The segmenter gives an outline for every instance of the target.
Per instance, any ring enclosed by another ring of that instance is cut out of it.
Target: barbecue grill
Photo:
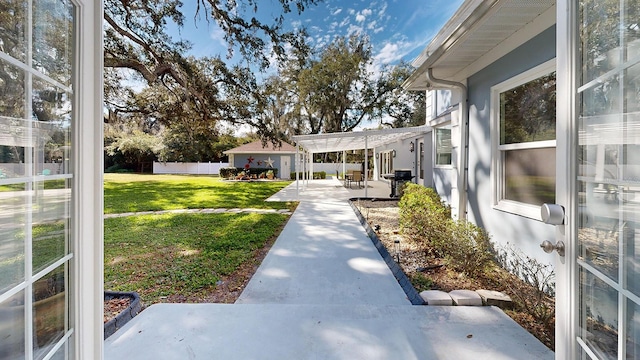
[[[411,169],[400,169],[396,170],[395,169],[393,174],[385,174],[382,176],[386,179],[390,180],[391,191],[390,198],[398,198],[402,196],[402,190],[403,186],[406,182],[410,182],[414,177],[411,173]]]

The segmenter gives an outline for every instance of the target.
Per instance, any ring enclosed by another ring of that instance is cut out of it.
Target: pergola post
[[[311,152],[309,154],[309,169],[308,167],[309,174],[308,179],[311,180],[313,179],[313,170],[314,158],[314,154],[315,153]]]
[[[296,197],[299,202],[299,165],[300,159],[299,146],[296,142],[296,152],[294,168],[296,180]]]
[[[342,166],[343,178],[345,177],[346,173],[346,152],[344,149],[342,152]]]
[[[369,137],[365,136],[365,172],[364,176],[365,194],[365,198],[368,197],[368,138]]]

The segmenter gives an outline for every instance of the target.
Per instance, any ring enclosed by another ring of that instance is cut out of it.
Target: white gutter
[[[476,23],[486,15],[500,0],[466,0],[446,24],[442,27],[440,31],[418,57],[413,61],[411,65],[417,68],[401,86],[406,90],[424,90],[419,88],[412,87],[421,74],[434,66],[437,61],[448,51],[456,46],[460,40],[466,36],[472,29]]]
[[[438,79],[433,76],[432,68],[428,68],[426,74],[427,79],[429,82],[429,86],[440,86],[448,88],[457,88],[461,93],[461,99],[459,108],[461,113],[460,125],[461,148],[458,166],[459,172],[461,168],[463,173],[458,175],[458,191],[459,195],[458,214],[458,219],[466,219],[467,215],[467,202],[468,180],[468,168],[469,140],[468,127],[469,123],[468,106],[468,89],[464,84],[457,82],[442,79]]]

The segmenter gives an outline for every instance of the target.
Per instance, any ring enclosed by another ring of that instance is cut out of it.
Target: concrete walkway
[[[294,183],[273,197],[275,201],[294,200],[299,193],[301,202],[260,267],[235,304],[160,304],[149,307],[105,341],[105,359],[418,359],[552,359],[553,353],[498,309],[491,307],[444,307],[411,305],[403,291],[378,253],[346,200],[359,190],[346,190],[335,180],[311,181],[302,189]],[[371,192],[378,186],[381,194],[372,196],[388,196],[387,184],[372,184]]]

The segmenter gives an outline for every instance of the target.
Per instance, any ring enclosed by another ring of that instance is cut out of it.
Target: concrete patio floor
[[[365,195],[363,189],[346,189],[335,179],[310,181],[303,187],[294,183],[269,199],[276,201],[294,200],[299,197],[301,202],[265,259],[235,304],[156,304],[145,310],[105,341],[105,359],[529,359],[552,359],[554,354],[499,309],[492,307],[445,307],[412,305],[377,251],[346,199]],[[388,197],[390,189],[385,182],[370,182],[369,197]]]

